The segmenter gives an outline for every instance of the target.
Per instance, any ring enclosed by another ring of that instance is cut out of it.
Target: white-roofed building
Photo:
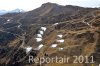
[[[41,30],[40,29],[39,34],[43,35],[45,33]]]
[[[35,38],[37,42],[43,41],[42,40],[42,38]]]
[[[43,44],[40,44],[38,47],[38,49],[41,49],[43,46]]]
[[[46,27],[42,27],[40,28],[44,31],[46,31],[47,28]]]
[[[56,36],[60,37],[58,38],[62,38],[63,36],[64,35],[60,34]]]
[[[33,50],[39,50],[45,45],[41,44],[36,48]]]
[[[52,44],[51,47],[53,48],[57,47],[57,44]]]
[[[41,34],[37,34],[38,39],[39,38],[42,38],[42,35]]]
[[[64,39],[59,39],[61,40],[57,40],[57,42],[62,43],[64,43]]]

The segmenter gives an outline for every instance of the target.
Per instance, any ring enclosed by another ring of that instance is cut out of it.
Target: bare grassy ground
[[[17,63],[20,64],[17,66],[94,66],[90,63],[91,64],[84,64],[86,63],[78,64],[80,63],[74,64],[72,63],[74,59],[75,58],[71,58],[69,62],[70,63],[43,63],[42,65],[38,65],[34,63],[30,64],[27,63],[28,59],[26,58],[30,55],[33,55],[39,58],[44,57],[53,57],[57,56],[59,57],[68,56],[66,57],[80,56],[80,55],[89,57],[93,55],[94,56],[95,66],[99,66],[98,65],[100,62],[100,10],[97,10],[83,16],[84,17],[79,17],[75,19],[68,20],[68,21],[66,20],[62,22],[58,22],[60,23],[58,25],[46,26],[47,27],[47,31],[44,35],[43,37],[43,41],[41,42],[40,43],[44,45],[36,54],[34,50],[32,50],[29,54],[25,54],[25,49],[21,48],[22,43],[23,43],[21,39],[17,38],[13,41],[10,41],[6,48],[9,47],[10,47],[10,49],[8,48],[9,51],[7,51],[2,55],[0,57],[0,64],[3,66],[3,64],[6,64],[6,66],[12,66],[8,64],[12,64]],[[31,28],[29,36],[31,37],[28,37],[27,33],[26,35],[27,41],[25,42],[25,46],[30,46],[34,49],[39,43],[36,43],[35,39],[36,34],[35,30],[39,29],[37,28],[35,29]],[[59,43],[55,41],[60,38],[57,37],[58,34],[63,34],[62,40],[63,39],[65,40],[64,43]],[[39,15],[42,16],[43,16],[47,14],[51,11],[51,9],[42,14]],[[53,44],[57,44],[57,47],[53,48],[50,46]],[[76,17],[77,13],[76,15],[72,15],[70,16]],[[16,60],[21,60],[20,62],[16,62]],[[59,50],[59,48],[63,48],[63,50]],[[36,25],[34,28],[37,27]],[[80,12],[79,14],[81,15]],[[25,58],[20,58],[23,57]],[[91,60],[90,58],[89,61]],[[84,14],[83,12],[82,14]]]

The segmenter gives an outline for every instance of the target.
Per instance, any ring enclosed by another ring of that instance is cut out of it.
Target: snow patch
[[[59,48],[60,51],[64,49],[65,48]]]
[[[9,19],[6,21],[9,22],[11,20]]]
[[[22,25],[18,25],[18,28],[22,27],[20,26]]]
[[[58,25],[60,23],[54,23],[56,24],[52,24],[54,25]]]
[[[25,50],[26,48],[26,53],[30,52],[32,49],[32,47],[26,47]]]
[[[7,22],[3,24],[8,24],[10,22]]]

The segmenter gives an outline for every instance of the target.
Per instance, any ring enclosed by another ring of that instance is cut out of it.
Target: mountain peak
[[[58,6],[58,4],[54,3],[47,2],[47,3],[42,4],[42,6]]]
[[[17,8],[11,11],[12,12],[26,12],[22,9]]]

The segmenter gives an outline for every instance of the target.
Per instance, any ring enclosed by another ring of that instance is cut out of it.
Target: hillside
[[[53,3],[45,3],[40,7],[34,10],[28,12],[22,13],[10,13],[0,16],[0,65],[3,66],[91,66],[91,64],[95,64],[95,66],[99,66],[98,65],[100,62],[100,9],[96,8],[87,8],[76,6],[68,5],[64,6]],[[70,57],[71,57],[71,61],[70,59],[69,63],[47,63],[45,62],[40,65],[39,63],[28,63],[28,59],[30,55],[34,56],[34,58],[48,57],[51,58],[56,56],[61,57],[65,56]],[[85,63],[86,57],[82,64],[79,63],[73,64],[73,60],[74,60],[73,56],[82,56],[80,55],[89,57],[89,62],[91,61],[91,56],[95,57],[94,58],[95,63],[89,63]],[[42,41],[37,42],[37,34],[42,35]],[[32,50],[28,53],[26,55],[26,47],[32,47]],[[42,45],[44,46],[39,49],[39,47],[40,45]],[[58,36],[61,35],[63,36]],[[61,41],[59,40],[62,39]],[[42,33],[43,31],[43,35]]]

